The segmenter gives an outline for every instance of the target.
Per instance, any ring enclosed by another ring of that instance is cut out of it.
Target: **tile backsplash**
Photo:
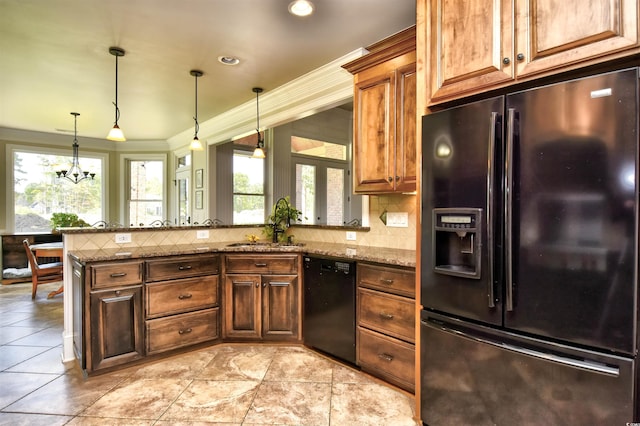
[[[381,247],[399,249],[416,250],[416,235],[418,216],[418,208],[415,195],[377,195],[370,196],[369,207],[369,231],[356,231],[356,241],[346,241],[346,230],[338,230],[308,227],[293,227],[288,231],[288,235],[293,235],[295,240],[348,244],[355,246]],[[185,229],[131,230],[125,232],[131,234],[131,242],[121,244],[115,243],[115,235],[120,232],[75,233],[65,234],[65,246],[67,250],[125,249],[146,246],[152,246],[244,241],[248,233],[258,235],[263,241],[262,227],[250,228],[209,228],[209,237],[204,239],[198,239],[196,231],[203,228]],[[381,213],[386,212],[408,212],[408,227],[387,227],[380,218]]]

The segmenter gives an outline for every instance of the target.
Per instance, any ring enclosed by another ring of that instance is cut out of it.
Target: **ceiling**
[[[150,141],[166,139],[193,128],[195,109],[195,78],[189,74],[192,69],[202,70],[204,75],[198,78],[198,119],[200,123],[255,98],[252,87],[263,87],[265,93],[355,50],[370,45],[415,23],[415,0],[313,0],[316,10],[312,16],[301,18],[288,13],[288,0],[0,0],[0,127],[51,133],[73,132],[74,123],[70,112],[78,112],[78,136],[104,139],[115,119],[115,57],[109,53],[109,47],[116,46],[125,50],[125,56],[118,59],[118,105],[121,113],[119,124],[128,140]],[[216,59],[220,56],[234,56],[241,60],[237,66],[223,65]]]

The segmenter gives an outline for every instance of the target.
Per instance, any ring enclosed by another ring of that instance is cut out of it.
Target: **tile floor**
[[[234,425],[328,425],[332,426],[359,425],[416,425],[413,397],[356,370],[335,362],[301,346],[289,345],[243,345],[223,344],[106,374],[84,378],[76,362],[61,363],[61,344],[63,304],[61,295],[49,301],[45,296],[60,283],[52,283],[40,287],[35,302],[30,299],[30,284],[0,285],[0,425]]]

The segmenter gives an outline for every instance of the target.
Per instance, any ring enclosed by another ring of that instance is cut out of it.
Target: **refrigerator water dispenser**
[[[481,251],[482,243],[481,239],[482,209],[472,208],[439,208],[433,210],[433,240],[434,271],[438,273],[476,279],[481,279]]]

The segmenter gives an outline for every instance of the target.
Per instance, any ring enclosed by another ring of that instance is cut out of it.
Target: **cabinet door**
[[[432,103],[463,96],[497,84],[510,81],[514,79],[513,52],[513,27],[512,23],[513,11],[512,0],[429,0],[428,10],[431,30],[428,38],[430,46],[429,63],[428,67],[430,82],[429,92]],[[550,9],[548,13],[556,13]]]
[[[354,150],[354,192],[389,192],[394,190],[394,170],[395,106],[395,71],[382,72],[379,76],[359,82],[355,85],[354,107],[355,121]]]
[[[90,293],[91,363],[91,369],[96,370],[126,363],[144,357],[142,303],[142,286],[133,286],[114,290],[95,291]]]
[[[550,70],[572,66],[579,62],[592,60],[601,61],[619,52],[638,47],[638,0],[592,0],[588,2],[581,0],[520,0],[516,2],[517,12],[516,20],[517,32],[517,74],[519,78]]]
[[[262,333],[260,310],[261,275],[255,275],[227,274],[225,278],[225,298],[223,302],[224,312],[224,337],[231,338],[260,338]]]
[[[298,293],[297,276],[287,275],[266,275],[262,277],[262,305],[263,339],[276,339],[280,340],[288,338],[295,339],[299,338],[298,334],[299,322],[297,295]]]
[[[395,159],[395,191],[416,191],[417,174],[416,159],[417,154],[416,141],[416,86],[417,82],[416,75],[416,64],[413,63],[397,69],[396,102],[396,136]]]

